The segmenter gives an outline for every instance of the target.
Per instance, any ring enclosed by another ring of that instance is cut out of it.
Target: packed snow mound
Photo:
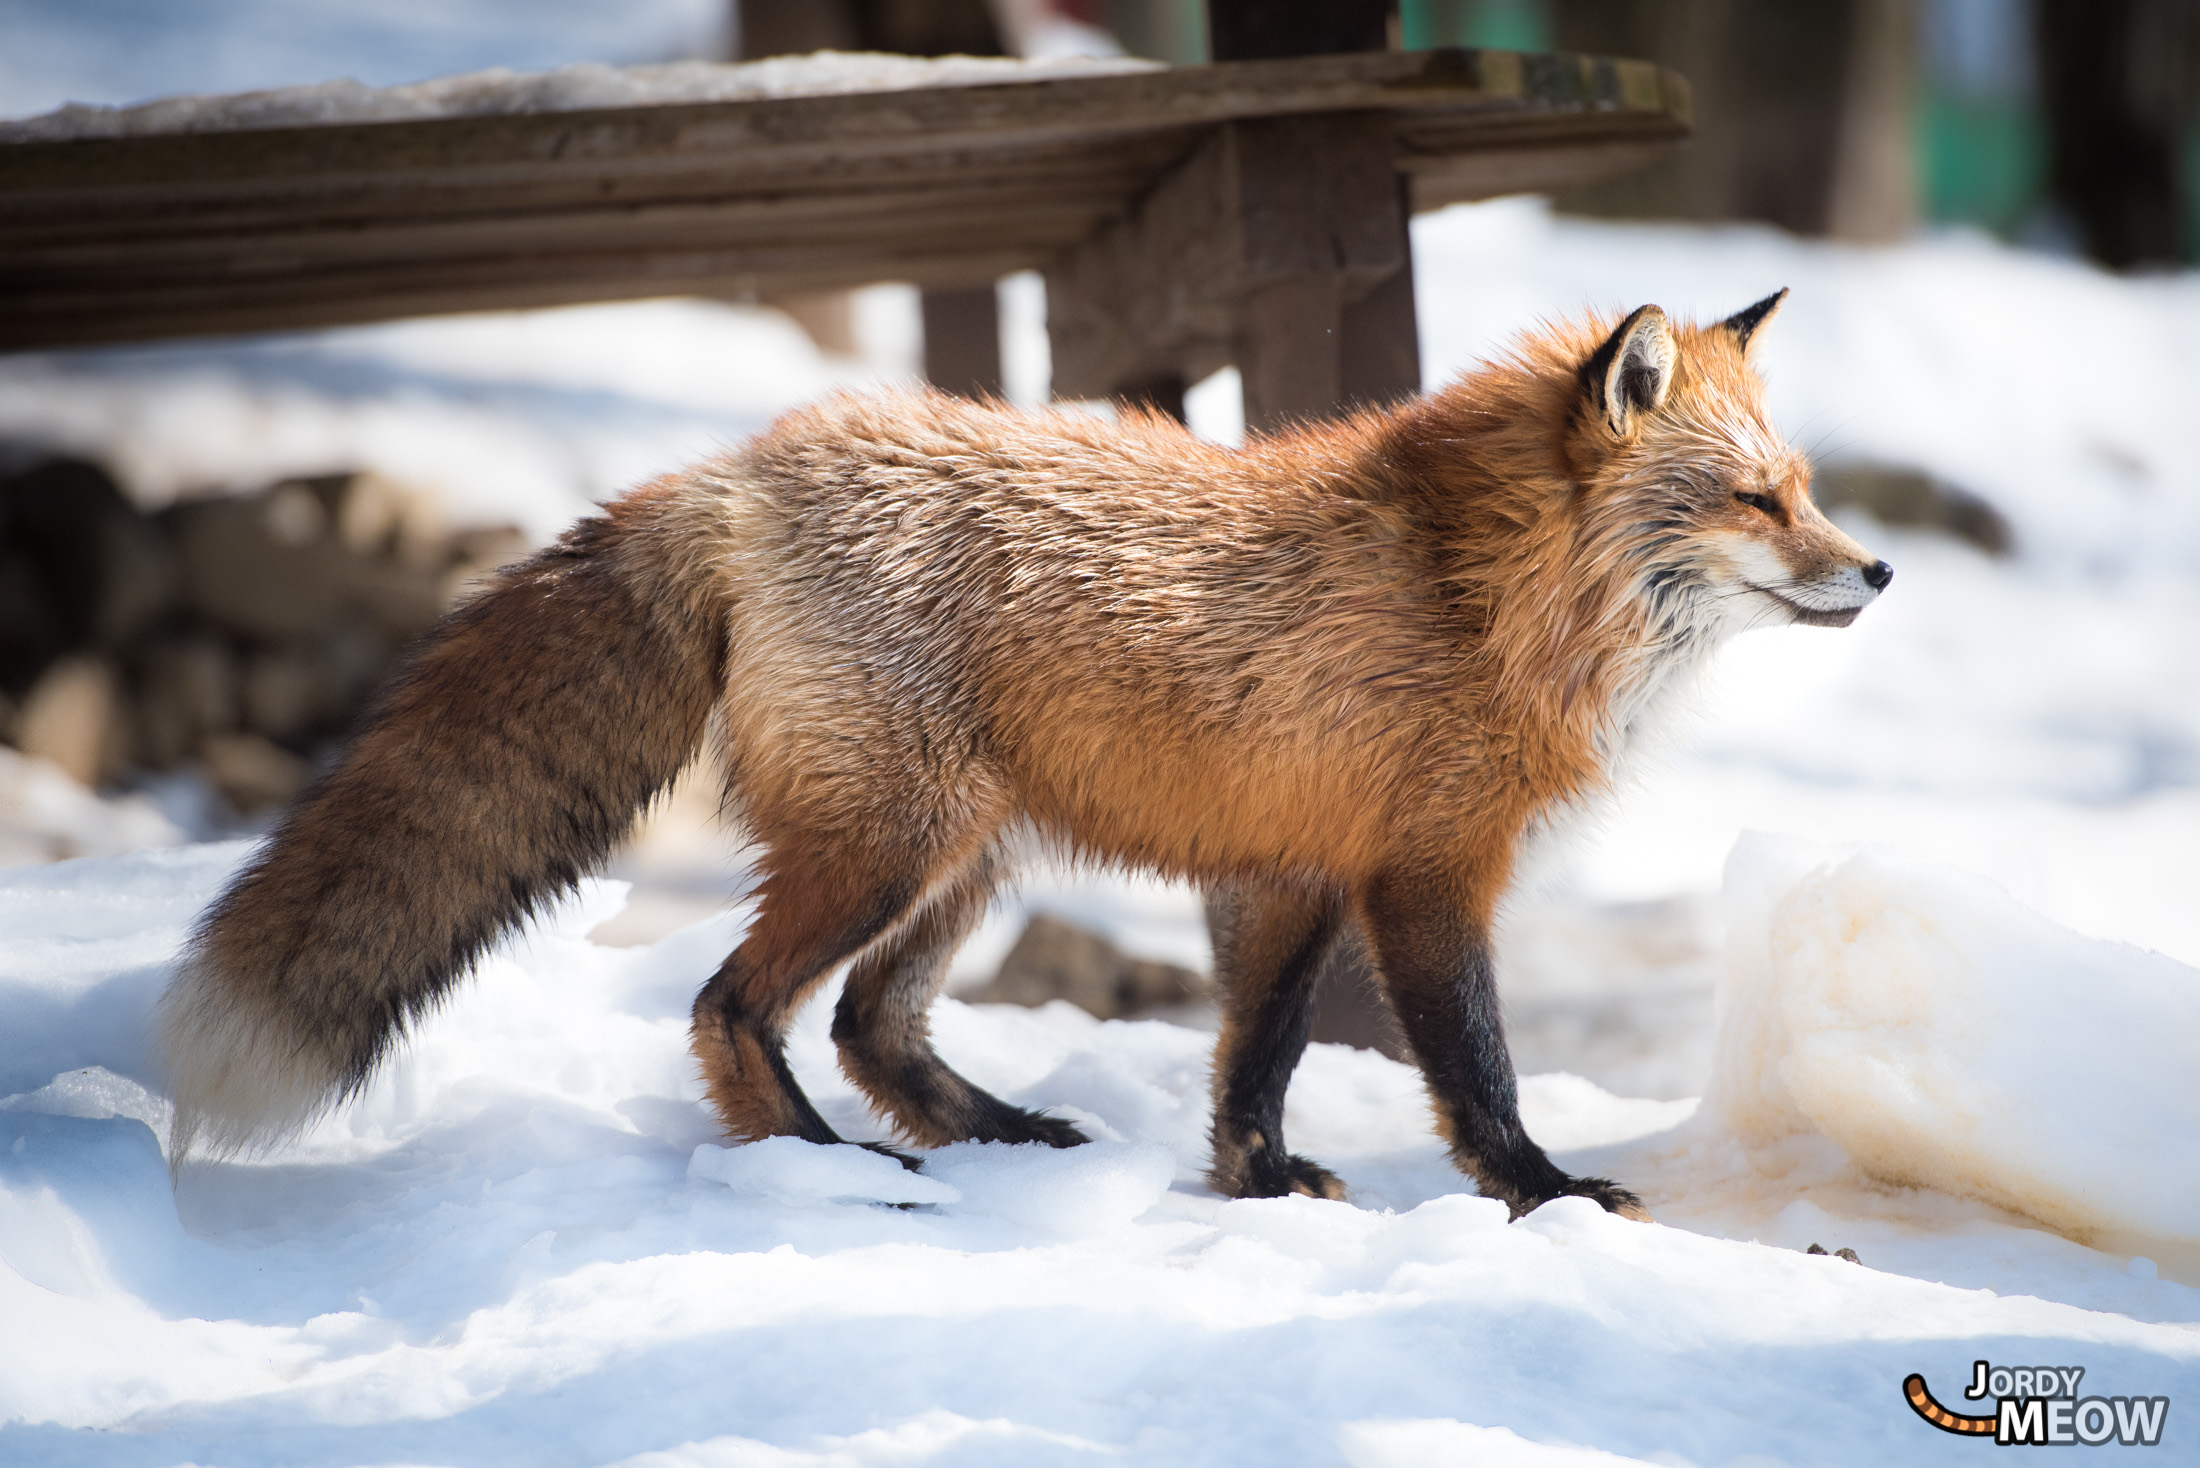
[[[2200,971],[2140,948],[2085,937],[2048,921],[1983,878],[1870,849],[1821,861],[1809,848],[1754,835],[1739,842],[1727,869],[1731,932],[1717,1000],[1716,1061],[1705,1111],[1752,1145],[1814,1131],[1834,1140],[1863,1171],[1885,1182],[1971,1196],[2036,1219],[2077,1238],[2135,1234],[2200,1245],[2200,1094],[2192,1071],[2200,1050]]]
[[[620,67],[588,62],[530,74],[497,68],[381,89],[348,79],[225,96],[180,96],[124,107],[73,103],[31,118],[0,124],[0,144],[532,113],[769,99],[1028,81],[1155,69],[1158,63],[1123,57],[1062,56],[1041,60],[961,56],[927,58],[878,53],[821,52],[738,63],[687,61]]]

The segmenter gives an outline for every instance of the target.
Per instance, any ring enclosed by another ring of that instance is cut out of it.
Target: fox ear
[[[1581,368],[1581,378],[1586,398],[1616,436],[1627,437],[1643,414],[1658,409],[1665,401],[1673,372],[1677,349],[1665,313],[1655,305],[1644,305],[1628,316]]]
[[[1745,350],[1759,327],[1777,312],[1790,290],[1784,287],[1774,293],[1726,319],[1720,324],[1735,336],[1737,346]]]

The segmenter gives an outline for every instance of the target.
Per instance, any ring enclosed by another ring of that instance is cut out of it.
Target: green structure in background
[[[1915,111],[1915,139],[1920,216],[1933,223],[1969,225],[2005,236],[2016,235],[2037,221],[2045,184],[2045,135],[2024,49],[2025,6],[2011,1],[1937,7],[1929,0],[1920,7],[1922,54]],[[1554,49],[1565,0],[1399,0],[1401,44],[1409,50],[1455,45],[1536,51]],[[1935,10],[1969,9],[1968,44],[1948,45],[1948,27]],[[2017,33],[1979,36],[1977,22],[1990,17],[1989,28]]]
[[[2048,142],[2036,65],[2033,17],[2027,0],[1929,0],[1918,7],[1918,89],[1915,118],[1921,216],[1931,222],[1969,225],[2008,237],[2037,226],[2047,191]]]
[[[2043,202],[2046,162],[2045,128],[2037,105],[2026,98],[1981,98],[1944,85],[1927,84],[1918,107],[1917,138],[1922,214],[1935,223],[1971,225],[2004,236],[2012,236],[2032,222]]]
[[[1403,48],[1410,51],[1447,46],[1465,46],[1524,51],[1552,50],[1552,31],[1541,0],[1399,0],[1400,31]]]

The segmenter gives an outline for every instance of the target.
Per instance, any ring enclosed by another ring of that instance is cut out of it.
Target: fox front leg
[[[1229,1197],[1277,1197],[1296,1193],[1339,1201],[1346,1195],[1342,1182],[1326,1168],[1286,1148],[1282,1109],[1290,1078],[1308,1043],[1314,992],[1341,955],[1356,952],[1339,897],[1248,883],[1209,890],[1207,907],[1223,1016],[1214,1056],[1211,1186]]]
[[[1557,1168],[1526,1132],[1519,1116],[1515,1073],[1503,1033],[1495,986],[1487,920],[1469,918],[1467,904],[1443,883],[1423,877],[1393,876],[1376,879],[1361,895],[1360,908],[1390,1000],[1429,1087],[1441,1131],[1460,1170],[1475,1178],[1483,1195],[1504,1200],[1515,1219],[1555,1196],[1586,1196],[1621,1216],[1649,1219],[1636,1195],[1604,1178],[1573,1178]]]

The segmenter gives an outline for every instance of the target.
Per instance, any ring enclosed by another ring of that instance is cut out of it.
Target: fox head
[[[1628,316],[1579,363],[1565,448],[1604,553],[1630,560],[1655,620],[1722,632],[1769,624],[1847,625],[1890,584],[1892,569],[1828,521],[1812,501],[1809,464],[1771,425],[1763,409],[1761,380],[1749,360],[1750,346],[1788,293],[1783,290],[1714,325],[1675,329],[1659,307],[1645,304]]]

